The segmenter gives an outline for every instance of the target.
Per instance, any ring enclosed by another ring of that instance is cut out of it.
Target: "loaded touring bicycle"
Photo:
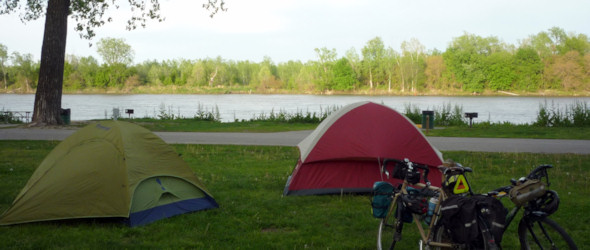
[[[523,249],[577,249],[570,237],[561,227],[547,217],[552,212],[547,209],[543,212],[543,206],[558,198],[555,192],[538,192],[534,195],[522,195],[530,193],[523,189],[519,202],[510,214],[497,198],[505,196],[512,190],[518,190],[519,183],[515,181],[509,186],[500,188],[486,194],[474,194],[465,175],[466,171],[472,173],[472,169],[453,162],[447,162],[438,168],[443,174],[442,187],[432,187],[428,179],[429,170],[427,166],[414,163],[406,159],[402,161],[393,159],[385,159],[380,170],[389,178],[404,180],[397,188],[388,182],[375,182],[372,203],[374,216],[380,219],[377,238],[377,249],[393,249],[397,242],[401,241],[404,224],[414,223],[420,234],[419,249],[499,249],[504,231],[519,210],[524,207],[525,213],[519,224],[519,238]],[[547,164],[534,170],[525,178],[520,179],[523,183],[527,180],[539,180],[546,176]],[[548,179],[543,188],[549,186]]]

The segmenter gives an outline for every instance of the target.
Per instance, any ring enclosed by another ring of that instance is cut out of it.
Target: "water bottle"
[[[428,206],[428,210],[424,219],[425,223],[428,225],[430,225],[433,213],[434,213],[435,208],[439,201],[438,202],[438,197],[432,197],[429,199]]]

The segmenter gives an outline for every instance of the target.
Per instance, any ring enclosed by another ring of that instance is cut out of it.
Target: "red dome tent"
[[[329,116],[307,137],[299,143],[300,157],[296,166],[288,180],[283,195],[303,195],[370,192],[375,181],[388,181],[395,184],[400,181],[392,178],[388,179],[380,170],[380,166],[383,160],[387,158],[402,160],[406,158],[413,162],[427,165],[431,168],[429,179],[434,186],[440,186],[441,180],[441,173],[435,168],[443,163],[442,154],[430,144],[418,128],[405,116],[386,106],[370,102],[360,102],[345,106]]]

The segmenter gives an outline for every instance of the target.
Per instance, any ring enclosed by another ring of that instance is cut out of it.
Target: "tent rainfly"
[[[189,167],[179,156],[170,145],[148,130],[132,123],[117,121],[102,121],[88,125],[71,135],[54,148],[43,161],[17,196],[10,208],[0,218],[0,225],[8,225],[22,223],[65,219],[115,217],[122,218],[131,226],[143,225],[161,219],[193,211],[216,208],[219,206]]]
[[[344,106],[329,116],[307,137],[298,144],[300,156],[296,165],[286,184],[284,195],[305,195],[371,192],[375,181],[388,181],[396,185],[400,181],[393,179],[388,179],[380,170],[380,166],[384,159],[389,158],[401,160],[406,158],[413,162],[428,165],[431,169],[428,179],[436,186],[440,186],[441,180],[441,173],[435,168],[443,163],[442,154],[430,144],[420,130],[405,116],[386,106],[369,102],[360,102]]]

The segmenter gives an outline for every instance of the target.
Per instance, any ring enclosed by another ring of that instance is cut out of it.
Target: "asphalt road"
[[[446,137],[427,137],[431,144],[441,151],[468,151],[491,152],[519,152],[542,153],[554,153],[559,154],[563,153],[586,154],[590,154],[590,140],[533,139],[474,138]],[[293,131],[289,132],[267,133],[214,133],[192,132],[154,132],[168,143],[175,144],[215,144],[238,145],[264,145],[295,146],[312,131]],[[0,130],[0,140],[63,140],[77,130],[71,129],[25,128],[5,128]]]

